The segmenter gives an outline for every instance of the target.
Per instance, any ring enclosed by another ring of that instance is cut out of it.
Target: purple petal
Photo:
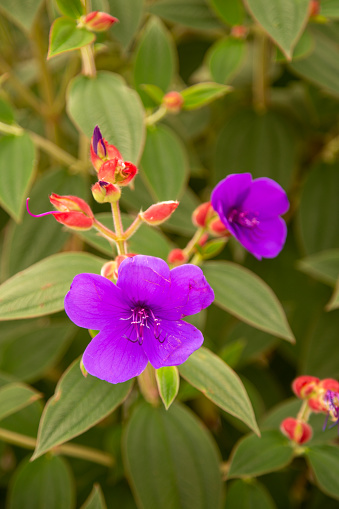
[[[70,289],[65,298],[65,311],[71,320],[80,327],[98,330],[110,325],[111,321],[116,317],[127,316],[130,314],[130,308],[125,304],[121,290],[109,280],[97,274],[84,273],[76,276],[73,281]]]
[[[212,192],[211,197],[211,202],[214,209],[219,215],[222,221],[233,208],[239,208],[249,193],[251,187],[252,177],[250,173],[243,173],[241,174],[232,174],[227,176],[226,178],[219,182]]]
[[[214,301],[214,293],[203,274],[202,270],[197,266],[189,264],[185,264],[171,270],[170,274],[171,280],[171,287],[168,296],[168,304],[157,311],[157,317],[173,320],[177,320],[185,316],[195,314],[207,307]]]
[[[83,358],[84,367],[91,375],[111,383],[121,383],[141,374],[147,364],[148,360],[141,345],[137,342],[132,342],[124,337],[126,330],[126,324],[118,323],[111,329],[104,330],[94,337],[87,347],[84,353]]]
[[[126,299],[132,304],[142,304],[150,306],[156,306],[166,302],[170,286],[170,271],[168,265],[162,259],[150,256],[139,255],[125,259],[119,267],[117,285],[122,291]]]
[[[100,130],[98,126],[95,126],[93,133],[93,147],[94,151],[96,154],[97,156],[97,146],[99,141],[102,140],[102,135]]]
[[[152,329],[147,330],[144,340],[143,347],[146,354],[151,364],[157,369],[164,366],[170,366],[182,364],[196,350],[201,346],[204,340],[202,333],[192,325],[181,320],[175,321],[161,320],[161,330],[160,341],[155,337]]]
[[[284,246],[287,234],[287,228],[285,222],[281,217],[276,217],[278,218],[261,221],[259,225],[252,229],[241,227],[237,227],[235,236],[240,243],[260,261],[262,257],[271,258],[277,256]]]
[[[269,219],[286,213],[289,207],[289,202],[286,194],[282,187],[273,180],[268,178],[260,178],[253,180],[249,194],[247,196],[243,202],[241,207],[243,211],[249,211],[258,214],[258,219]]]

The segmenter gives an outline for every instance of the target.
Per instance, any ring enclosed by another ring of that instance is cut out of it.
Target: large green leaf
[[[28,458],[21,463],[14,476],[8,496],[7,505],[8,509],[31,509],[36,508],[61,509],[73,509],[75,506],[75,491],[74,480],[70,469],[64,459],[60,457],[51,455],[46,456],[31,463]]]
[[[298,262],[298,268],[302,271],[320,281],[332,286],[335,285],[339,277],[339,249],[330,249],[332,250],[323,251],[303,259]]]
[[[294,453],[293,448],[287,438],[283,436],[281,431],[264,431],[260,437],[253,435],[247,436],[238,442],[232,454],[230,468],[228,477],[254,477],[282,469],[292,461]]]
[[[35,146],[27,134],[23,134],[19,136],[3,136],[0,140],[0,203],[3,207],[17,222],[21,219],[27,194],[34,175],[36,160]]]
[[[26,30],[31,30],[33,24],[36,16],[44,0],[11,0],[10,2],[7,0],[0,0],[0,9],[4,12],[5,16],[12,20],[16,24],[20,27]]]
[[[245,268],[231,262],[217,262],[204,263],[204,273],[215,294],[215,303],[243,321],[259,329],[292,342],[294,342],[294,337],[288,323],[282,307],[276,296],[267,284],[252,272]]]
[[[157,17],[152,17],[148,22],[141,36],[136,52],[136,56],[134,66],[134,83],[146,107],[155,104],[146,93],[139,86],[143,84],[150,84],[158,86],[164,92],[166,92],[172,81],[175,69],[175,51],[173,42],[169,33],[161,21]]]
[[[219,28],[221,28],[221,25],[207,4],[206,0],[159,0],[150,6],[148,10],[152,13],[157,15],[168,21],[181,24],[195,29],[208,30]]]
[[[125,400],[132,386],[132,381],[114,385],[89,375],[85,378],[80,371],[79,358],[69,367],[60,379],[57,385],[54,396],[47,402],[40,423],[36,448],[32,458],[37,458],[52,448],[74,438],[92,427],[108,415]]]
[[[251,403],[244,387],[238,375],[219,357],[206,348],[202,347],[191,355],[187,361],[179,367],[180,374],[192,385],[198,389],[208,398],[225,411],[238,418],[248,425],[254,432],[259,433]]]
[[[184,145],[174,132],[166,126],[160,125],[158,126],[150,126],[147,130],[147,137],[144,151],[141,162],[142,169],[151,192],[158,201],[175,200],[182,194],[184,185],[188,176],[188,160]]]
[[[315,476],[316,482],[321,490],[330,496],[338,500],[339,500],[339,486],[338,482],[339,460],[339,451],[338,446],[332,445],[318,445],[307,448],[306,453],[306,457]]]
[[[212,78],[218,83],[224,83],[222,84],[230,83],[232,79],[242,65],[246,55],[246,42],[243,40],[230,37],[218,40],[209,50],[207,56],[207,62]]]
[[[137,31],[143,15],[143,0],[129,0],[128,2],[125,0],[108,0],[111,14],[119,19],[119,23],[115,25],[111,35],[117,38],[125,49],[128,47]]]
[[[107,508],[103,494],[101,489],[99,485],[95,484],[92,491],[90,495],[86,501],[81,507],[81,509],[107,509]]]
[[[250,12],[254,18],[268,34],[273,41],[279,46],[288,58],[291,58],[293,50],[307,22],[309,15],[309,0],[273,0],[269,2],[265,0],[245,0]]]
[[[219,509],[221,504],[222,485],[219,467],[219,455],[213,440],[191,411],[180,405],[174,403],[167,412],[163,407],[154,408],[145,403],[138,406],[128,423],[123,442],[123,452],[125,466],[140,509],[172,509],[176,508],[185,509]]]
[[[327,165],[323,163],[314,168],[310,174],[303,188],[299,210],[299,219],[301,232],[301,236],[305,250],[309,255],[321,251],[334,248],[339,248],[339,222],[332,219],[339,216],[339,202],[337,194],[337,190],[339,187],[339,164]]]
[[[9,383],[0,388],[0,418],[1,420],[8,416],[29,405],[33,402],[41,397],[41,396],[37,391],[30,387],[24,384],[18,383]]]
[[[57,312],[63,309],[64,305],[64,298],[75,275],[84,272],[90,272],[99,273],[104,261],[92,255],[81,253],[61,253],[47,258],[10,278],[0,286],[0,320],[8,320],[35,317]]]
[[[122,154],[125,160],[137,163],[142,152],[145,134],[144,123],[144,111],[138,94],[127,86],[125,82],[119,75],[105,71],[99,71],[95,79],[82,76],[77,77],[70,83],[67,105],[67,110],[71,118],[78,128],[90,138],[96,125],[100,127],[103,137],[110,143],[115,145]]]
[[[232,482],[227,492],[227,502],[226,509],[276,509],[276,506],[267,489],[255,479],[245,480],[240,479]]]
[[[215,160],[215,169],[216,183],[228,174],[235,173],[250,172],[254,178],[265,176],[274,179],[286,189],[290,184],[292,175],[297,163],[296,157],[297,153],[297,141],[298,137],[293,123],[283,114],[277,111],[269,111],[264,114],[260,115],[251,110],[239,110],[229,118],[219,133],[216,145]]]
[[[93,32],[91,32],[84,28],[78,28],[75,20],[63,17],[57,19],[53,22],[50,31],[48,58],[67,52],[79,49],[91,43],[95,40],[95,36]]]

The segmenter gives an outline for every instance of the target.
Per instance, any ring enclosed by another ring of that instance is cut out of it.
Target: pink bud
[[[125,162],[121,161],[122,164],[118,164],[115,174],[116,182],[119,186],[126,186],[131,183],[134,178],[138,172],[138,170],[136,166],[130,162]]]
[[[286,436],[295,442],[299,444],[305,443],[311,439],[312,435],[312,430],[311,426],[304,422],[291,417],[288,417],[281,422],[280,428],[281,432]]]
[[[102,276],[110,280],[112,280],[114,277],[115,279],[115,274],[117,269],[117,265],[116,261],[109,261],[104,264],[101,269],[101,276]]]
[[[94,218],[93,213],[88,204],[83,200],[75,196],[61,196],[54,193],[50,196],[50,201],[58,211],[58,213],[52,213],[57,221],[73,229],[86,230],[92,227]]]
[[[319,378],[312,376],[304,375],[298,377],[293,381],[292,385],[292,389],[298,398],[305,399],[309,397],[315,390],[319,382]]]
[[[113,203],[119,200],[121,195],[121,191],[119,187],[107,182],[102,181],[98,181],[93,185],[91,189],[94,199],[99,203],[104,203],[106,202]]]
[[[207,221],[211,214],[215,213],[214,212],[210,202],[205,202],[200,205],[193,211],[192,216],[192,221],[195,226],[200,227],[206,227]]]
[[[184,99],[180,93],[175,91],[172,91],[166,94],[165,94],[162,100],[162,103],[170,113],[177,113],[181,110],[184,103]]]
[[[82,18],[82,25],[89,30],[97,32],[106,31],[115,23],[120,21],[118,19],[106,13],[97,11],[93,11],[88,14]]]
[[[231,36],[238,39],[245,39],[247,35],[248,31],[248,28],[242,25],[236,25],[232,27],[231,32]]]
[[[139,216],[142,220],[148,224],[153,226],[158,225],[166,221],[171,215],[179,205],[179,201],[167,201],[163,202],[160,202],[151,206],[144,212],[140,212]]]
[[[319,0],[311,0],[309,6],[309,16],[312,17],[316,17],[320,12],[320,4]]]
[[[225,226],[221,221],[217,215],[216,217],[211,219],[208,223],[208,228],[209,232],[217,236],[229,236],[230,234],[226,227]]]
[[[168,256],[168,262],[173,265],[177,266],[187,262],[188,258],[188,257],[184,251],[178,248],[176,248],[171,251],[170,252]]]

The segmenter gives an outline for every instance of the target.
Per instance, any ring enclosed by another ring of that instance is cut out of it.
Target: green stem
[[[13,125],[3,124],[5,123],[0,122],[0,132],[4,133],[5,134],[12,134],[18,136],[20,136],[24,134],[24,129],[19,126]]]
[[[85,76],[94,77],[96,76],[96,69],[92,44],[90,44],[80,48],[81,52],[82,62],[83,66],[82,68],[82,72]]]
[[[95,217],[94,219],[94,225],[93,225],[107,240],[112,241],[112,240],[117,243],[118,241],[117,235],[111,230],[98,221]]]
[[[193,252],[195,248],[195,246],[199,241],[205,232],[205,228],[199,228],[197,230],[192,238],[187,245],[183,250],[184,253],[188,256],[190,256]]]
[[[158,110],[157,110],[152,114],[146,117],[145,121],[146,125],[153,125],[163,118],[166,115],[167,111],[166,107],[162,105],[161,105]]]
[[[311,410],[308,405],[307,400],[304,400],[299,411],[297,415],[297,420],[307,422],[312,411]]]
[[[121,215],[120,211],[119,202],[117,201],[118,202],[111,203],[111,206],[114,224],[116,234],[117,238],[116,242],[118,247],[118,253],[119,255],[124,254],[126,254],[126,247],[124,233],[121,219]]]
[[[270,48],[269,41],[265,33],[260,29],[257,30],[255,43],[257,56],[254,62],[253,91],[253,99],[254,107],[258,113],[263,113],[267,110],[268,102],[268,93],[269,89],[268,72],[270,54]]]
[[[129,239],[137,230],[141,225],[142,223],[142,221],[139,215],[136,218],[124,233],[124,236],[125,240]]]
[[[67,455],[68,456],[80,458],[109,467],[113,466],[115,462],[114,458],[109,454],[90,447],[74,444],[65,444],[54,447],[53,452]],[[35,438],[20,434],[15,432],[0,428],[0,440],[29,449],[35,449],[37,442]]]

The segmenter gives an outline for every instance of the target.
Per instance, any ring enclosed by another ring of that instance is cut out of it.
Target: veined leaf
[[[65,17],[61,17],[56,19],[51,26],[49,42],[48,59],[54,56],[81,48],[89,44],[95,40],[95,36],[94,33],[89,31],[85,28],[78,28],[76,21]]]

